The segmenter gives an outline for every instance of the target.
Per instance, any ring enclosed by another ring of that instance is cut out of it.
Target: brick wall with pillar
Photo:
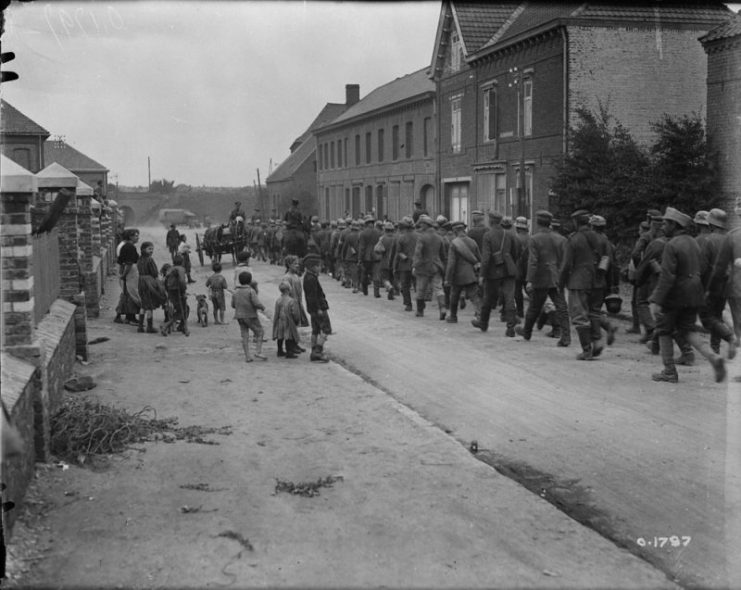
[[[1,326],[2,352],[22,360],[34,367],[27,390],[34,413],[36,460],[43,460],[48,454],[48,437],[43,434],[49,432],[48,391],[44,386],[45,351],[35,336],[34,317],[33,248],[31,218],[31,206],[38,189],[37,177],[5,157],[0,155],[0,168],[2,175],[0,182],[0,250],[2,294],[2,319]]]
[[[40,197],[40,202],[45,203],[53,201],[57,193],[64,188],[75,192],[75,197],[69,200],[62,212],[56,224],[59,234],[60,298],[84,307],[75,314],[77,337],[77,355],[86,360],[88,355],[86,330],[85,295],[85,278],[80,259],[84,260],[84,253],[80,247],[80,232],[78,226],[80,214],[79,200],[76,194],[79,178],[57,163],[52,163],[37,174]],[[86,236],[82,241],[89,240],[89,222]]]

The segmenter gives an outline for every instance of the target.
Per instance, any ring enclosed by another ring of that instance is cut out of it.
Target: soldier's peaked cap
[[[571,214],[571,218],[584,217],[588,217],[590,216],[590,212],[588,210],[584,209],[578,209]]]
[[[458,220],[460,221],[455,221],[450,224],[451,229],[463,228],[467,227],[466,226],[465,222]]]
[[[428,224],[426,225],[432,226],[434,222],[430,216],[426,215],[422,214],[424,215],[420,215],[417,221],[418,224],[423,223]]]
[[[683,227],[687,227],[691,221],[691,217],[683,213],[672,207],[667,207],[666,211],[662,218],[662,219],[674,221],[675,222]]]
[[[483,211],[479,210],[475,210],[472,212],[472,216],[477,217],[483,217],[484,215]]]
[[[501,221],[503,219],[503,215],[501,212],[497,211],[489,211],[488,215],[490,219],[496,219]]]
[[[540,210],[535,213],[535,215],[536,219],[547,220],[552,220],[554,215],[550,212],[546,210]]]

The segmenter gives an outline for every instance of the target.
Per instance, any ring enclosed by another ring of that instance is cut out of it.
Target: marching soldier
[[[399,224],[400,233],[396,241],[392,258],[392,272],[394,276],[398,278],[405,311],[412,311],[411,289],[413,281],[412,268],[412,264],[418,235],[414,230],[414,225],[411,217],[405,216]]]
[[[523,293],[527,269],[528,248],[530,237],[527,217],[521,216],[515,219],[515,234],[520,243],[520,257],[517,262],[518,272],[515,282],[515,300],[517,316],[521,318],[524,317],[524,300]]]
[[[723,358],[710,350],[704,343],[695,328],[698,310],[704,305],[704,295],[701,277],[701,257],[699,245],[687,232],[692,218],[668,206],[663,218],[663,230],[668,239],[663,252],[660,276],[657,285],[649,299],[655,315],[659,318],[657,325],[661,353],[664,370],[651,376],[654,381],[676,383],[678,378],[674,360],[672,334],[676,331],[683,335],[695,349],[699,351],[710,363],[714,370],[716,383],[725,380],[726,372]]]
[[[600,319],[603,300],[601,289],[596,289],[598,263],[604,257],[608,256],[607,244],[598,238],[589,227],[590,213],[582,209],[573,213],[572,217],[576,230],[568,239],[565,245],[564,258],[560,274],[559,286],[568,288],[568,305],[571,321],[577,332],[582,349],[581,353],[577,356],[577,360],[591,360],[599,356],[602,352]]]
[[[360,284],[363,295],[368,296],[368,284],[373,281],[374,297],[380,298],[380,286],[373,278],[374,273],[373,268],[378,258],[374,248],[379,239],[381,234],[375,227],[375,218],[371,215],[367,215],[364,219],[364,229],[359,233],[357,251],[358,249],[358,267],[360,275]]]
[[[466,235],[464,221],[455,221],[451,225],[455,235],[449,247],[444,280],[444,284],[450,288],[450,299],[448,323],[457,323],[457,312],[461,294],[473,302],[476,315],[480,314],[480,302],[477,277],[481,261],[481,255],[477,244],[472,238]]]
[[[383,224],[384,232],[379,241],[381,253],[381,259],[378,265],[378,277],[374,278],[386,288],[387,296],[388,300],[394,300],[394,291],[392,269],[392,265],[393,261],[392,256],[394,253],[397,237],[395,233],[395,228],[393,222],[387,221]]]
[[[645,250],[649,243],[653,241],[662,231],[662,215],[658,210],[652,209],[647,212],[648,220],[650,224],[649,230],[642,233],[637,240],[631,255],[631,258],[636,268],[639,264]],[[652,338],[652,334],[655,328],[655,321],[650,311],[648,300],[650,293],[644,285],[644,289],[638,289],[636,296],[636,301],[637,313],[640,323],[644,326],[645,332],[639,342],[646,343]]]
[[[736,352],[736,338],[732,329],[723,321],[722,316],[726,303],[726,292],[727,274],[720,269],[718,273],[713,274],[713,270],[718,259],[721,248],[725,240],[727,221],[727,213],[720,209],[714,208],[708,213],[707,220],[710,231],[702,241],[698,235],[697,239],[701,253],[701,262],[703,270],[702,279],[706,295],[705,304],[699,311],[699,317],[703,326],[710,334],[710,347],[717,354],[720,350],[720,340],[728,341],[728,359],[734,359]]]
[[[607,255],[601,259],[596,276],[595,289],[593,298],[594,305],[599,307],[592,311],[599,316],[598,324],[599,328],[592,329],[604,329],[607,334],[606,342],[609,347],[614,343],[617,326],[613,326],[602,309],[605,296],[609,293],[618,293],[620,280],[614,246],[604,233],[606,222],[605,218],[599,215],[593,215],[590,219],[590,226],[607,251]]]
[[[732,230],[725,235],[718,256],[716,260],[709,280],[711,284],[716,281],[716,277],[728,275],[726,292],[733,322],[737,346],[741,337],[741,227]],[[736,211],[737,216],[741,217],[741,209],[737,204]]]
[[[479,282],[483,287],[484,296],[482,301],[480,318],[472,320],[472,325],[484,332],[487,331],[492,304],[496,303],[501,293],[503,299],[503,312],[507,327],[505,335],[509,337],[515,337],[516,318],[514,296],[514,283],[516,275],[516,261],[519,256],[519,243],[514,235],[501,225],[503,218],[502,214],[498,212],[489,212],[490,230],[484,235],[483,244],[482,261]]]
[[[438,303],[440,320],[446,320],[445,298],[443,288],[444,257],[445,257],[443,241],[433,228],[433,220],[427,215],[419,215],[417,223],[420,228],[419,234],[416,242],[412,264],[412,270],[417,282],[416,298],[417,310],[415,315],[421,318],[424,314],[426,296],[429,289]]]
[[[527,291],[530,299],[523,327],[518,326],[515,331],[530,341],[533,327],[548,297],[555,306],[560,335],[557,345],[563,347],[569,346],[571,341],[568,311],[563,292],[559,287],[559,272],[563,259],[565,238],[550,228],[552,214],[544,210],[536,212],[536,231],[529,240],[526,273],[525,278]]]
[[[359,222],[352,220],[346,233],[343,237],[342,246],[342,258],[345,270],[345,287],[352,287],[352,293],[358,293],[358,252],[359,230]]]

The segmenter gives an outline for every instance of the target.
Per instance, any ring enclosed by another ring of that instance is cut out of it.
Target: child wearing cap
[[[328,311],[328,304],[318,277],[321,260],[319,256],[314,254],[309,254],[304,259],[305,273],[303,281],[304,294],[306,301],[306,307],[311,319],[311,327],[312,331],[311,340],[312,349],[310,357],[311,361],[327,363],[329,359],[323,354],[323,346],[327,338],[332,332]]]
[[[249,350],[249,331],[253,330],[255,337],[256,351],[254,357],[263,361],[268,359],[262,353],[263,336],[264,330],[258,316],[258,311],[264,311],[265,307],[260,301],[256,292],[250,285],[252,278],[250,271],[243,271],[239,276],[239,285],[235,290],[232,298],[231,305],[235,310],[235,317],[239,323],[243,349],[245,356],[245,362],[250,362],[254,360]]]

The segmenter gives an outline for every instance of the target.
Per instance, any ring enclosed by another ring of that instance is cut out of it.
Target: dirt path
[[[192,337],[137,334],[135,328],[111,323],[118,289],[110,288],[101,318],[90,321],[89,339],[111,338],[92,347],[91,363],[78,369],[98,382],[91,394],[103,401],[134,412],[149,404],[160,417],[176,416],[182,426],[231,427],[231,434],[212,434],[205,437],[216,444],[151,442],[109,459],[106,469],[41,466],[10,548],[12,585],[111,588],[317,586],[612,588],[673,587],[664,574],[575,521],[478,460],[451,436],[335,362],[325,365],[276,358],[273,342],[268,343],[268,362],[246,364],[242,361],[236,324],[192,328]],[[368,340],[354,335],[358,320],[346,320],[342,302],[329,298],[337,330],[328,348],[336,354],[348,353]],[[331,476],[341,478],[312,498],[276,492],[277,479],[300,484]],[[264,301],[273,304],[278,269],[255,265]],[[194,292],[201,292],[206,271],[197,270]],[[458,391],[441,386],[437,391],[451,401]],[[440,382],[442,373],[425,376],[428,383]],[[374,357],[373,347],[362,358]]]

